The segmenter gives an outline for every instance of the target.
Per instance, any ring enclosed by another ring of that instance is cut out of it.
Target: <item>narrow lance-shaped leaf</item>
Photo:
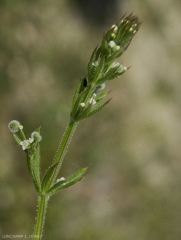
[[[109,80],[113,79],[115,77],[113,77],[115,74],[118,68],[117,66],[117,68],[113,68],[108,71],[103,77],[99,79],[97,83],[98,85],[104,83]]]
[[[72,110],[71,115],[70,115],[73,120],[77,121],[76,118],[77,120],[77,115],[78,117],[81,110],[80,109],[80,103],[83,102],[84,102],[85,97],[86,93],[87,95],[88,89],[86,89],[79,94],[77,99],[75,103],[74,104],[74,108]]]
[[[99,103],[103,100],[104,100],[108,93],[109,92],[104,92],[100,94],[99,94],[96,99],[96,103],[98,104]]]
[[[37,178],[35,171],[34,164],[34,160],[35,156],[33,155],[29,156],[28,152],[27,155],[27,163],[30,175],[33,181],[34,186],[38,193],[40,193],[40,186],[38,181]]]
[[[77,99],[79,95],[82,84],[82,80],[81,79],[78,85],[74,94],[73,100],[72,103],[72,110],[74,106]]]
[[[89,77],[94,74],[94,73],[95,69],[94,71],[95,67],[94,64],[97,58],[97,47],[96,47],[92,54],[92,55],[88,64],[88,75]],[[91,81],[91,77],[89,80]]]
[[[104,57],[107,58],[107,57],[110,53],[109,49],[108,48],[108,42],[107,41],[108,39],[104,36],[103,40],[102,41],[101,45],[98,51],[99,51],[100,58]]]
[[[91,111],[88,111],[90,112],[85,115],[81,116],[82,117],[78,120],[81,121],[95,114],[105,107],[109,102],[111,99],[109,99],[109,100],[102,104],[96,107]]]
[[[73,185],[79,181],[83,179],[83,177],[87,174],[88,170],[88,167],[84,168],[83,168],[78,171],[67,179],[67,180],[62,182],[62,181],[55,183],[55,185],[51,187],[47,193],[47,194],[52,195],[58,192],[63,189]]]
[[[111,70],[108,71],[108,72],[103,78],[99,79],[98,84],[101,84],[107,81],[112,80],[115,78],[119,77],[121,75],[127,71],[128,69],[127,67],[122,65],[123,64],[119,64],[119,66],[111,69]]]
[[[112,100],[110,98],[109,100],[104,103],[105,104],[100,105],[97,107],[86,116],[89,117],[100,111],[102,109]]]
[[[103,68],[104,70],[105,57],[102,57],[100,60],[100,61],[96,69],[94,76],[93,77],[95,83],[96,81],[96,80],[100,78],[102,74]]]
[[[83,77],[85,78],[81,79],[76,89],[73,100],[72,105],[72,109],[73,109],[78,101],[79,104],[81,97],[84,98],[84,95],[86,90],[88,86],[88,81],[87,77]]]
[[[123,54],[124,50],[122,47],[120,49],[113,53],[106,59],[106,63],[108,64],[112,64],[110,63],[112,62]]]
[[[41,159],[40,152],[40,146],[38,142],[37,144],[34,157],[34,169],[35,175],[39,188],[41,188],[40,175],[40,157]]]
[[[56,163],[50,167],[46,172],[44,177],[42,181],[42,185],[41,189],[42,187],[42,192],[46,192],[45,193],[49,190],[51,181],[52,181],[54,171],[56,168],[58,164],[59,163]]]

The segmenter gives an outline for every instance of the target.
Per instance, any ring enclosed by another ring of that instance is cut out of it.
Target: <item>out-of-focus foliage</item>
[[[181,74],[180,21],[181,2],[177,0],[165,0],[158,1],[154,0],[136,1],[130,0],[121,5],[117,5],[121,17],[123,12],[129,13],[134,11],[144,23],[128,49],[120,59],[127,66],[131,65],[130,70],[119,79],[112,82],[106,87],[111,90],[110,96],[114,98],[103,111],[82,123],[78,128],[65,160],[62,174],[66,177],[70,175],[78,169],[92,163],[90,171],[83,181],[52,198],[49,205],[44,234],[44,239],[62,239],[129,240],[137,239],[142,240],[168,240],[181,238],[180,218],[181,212],[181,125],[181,83],[180,78]],[[44,166],[44,170],[52,159],[68,120],[73,93],[79,80],[86,72],[86,65],[95,46],[100,43],[105,29],[101,29],[92,24],[88,24],[71,1],[45,0],[30,1],[22,0],[5,0],[0,2],[0,107],[1,111],[0,132],[0,234],[31,234],[33,229],[36,207],[36,194],[29,177],[24,154],[14,143],[12,136],[8,130],[7,125],[10,120],[17,119],[24,125],[24,130],[29,134],[40,125],[43,138],[41,144]],[[114,11],[106,30],[119,19],[114,19]]]

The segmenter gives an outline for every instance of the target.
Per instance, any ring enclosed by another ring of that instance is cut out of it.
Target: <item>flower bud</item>
[[[110,47],[112,52],[115,52],[119,50],[121,48],[119,47],[121,46],[117,45],[116,44],[112,39],[108,44],[109,48]]]
[[[104,83],[100,84],[97,88],[97,90],[103,90],[105,88],[106,84]]]
[[[92,96],[94,97],[91,97],[89,103],[93,105],[97,104],[96,103],[96,100],[93,98],[96,96]]]
[[[20,122],[16,120],[12,120],[8,125],[9,130],[13,133],[19,132],[18,131],[23,129],[23,127],[20,123]]]
[[[85,107],[85,103],[83,102],[79,104],[81,105],[80,106],[83,108]]]
[[[126,71],[127,69],[127,67],[122,65],[123,64],[119,64],[119,66],[117,70],[118,73],[122,73]]]
[[[112,40],[107,44],[112,48],[116,47],[116,43]]]
[[[31,138],[36,142],[40,142],[42,139],[42,137],[39,132],[35,131],[31,133]]]

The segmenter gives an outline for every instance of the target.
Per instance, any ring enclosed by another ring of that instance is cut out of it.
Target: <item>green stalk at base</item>
[[[35,227],[34,234],[33,233],[34,240],[40,240],[42,238],[43,228],[45,220],[46,214],[47,205],[48,205],[49,196],[45,196],[43,195],[38,197],[38,205],[36,221]]]

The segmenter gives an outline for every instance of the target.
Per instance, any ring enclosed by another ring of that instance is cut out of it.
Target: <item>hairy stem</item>
[[[38,205],[36,221],[35,225],[34,234],[34,240],[40,240],[42,238],[43,228],[45,220],[46,214],[46,209],[48,204],[49,196],[43,195],[42,195],[38,197]]]
[[[58,175],[59,171],[61,167],[66,153],[67,153],[68,145],[69,145],[76,128],[78,124],[77,122],[71,122],[67,127],[64,134],[61,142],[58,148],[57,153],[53,162],[53,164],[58,163],[56,168],[53,174],[52,181],[50,182],[50,186],[54,183]]]

